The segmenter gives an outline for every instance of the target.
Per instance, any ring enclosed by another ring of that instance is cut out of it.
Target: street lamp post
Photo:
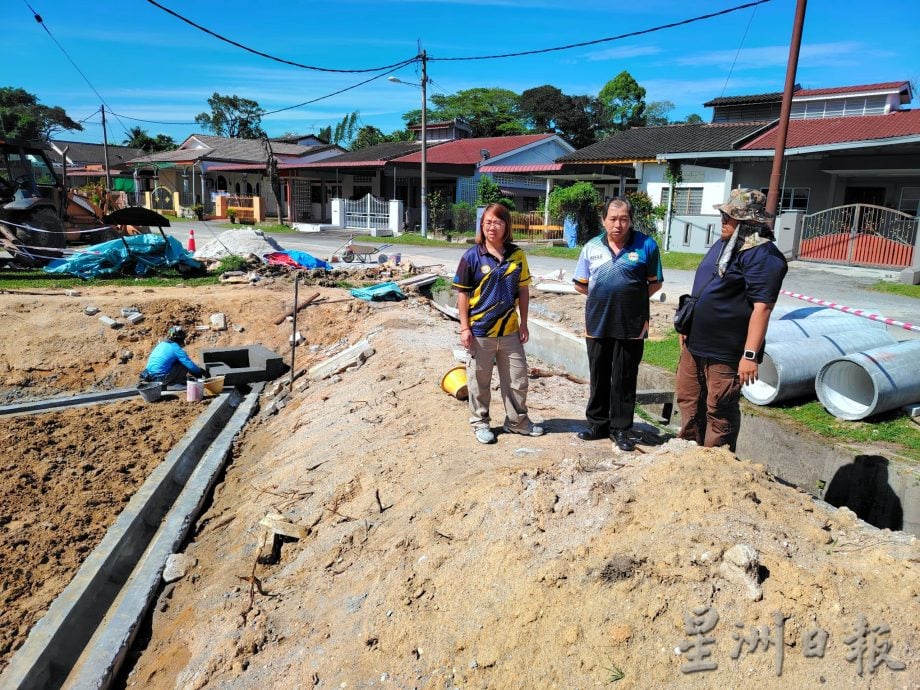
[[[421,83],[417,84],[401,80],[393,76],[387,78],[390,82],[406,84],[410,86],[420,87],[422,99],[421,124],[421,182],[420,186],[421,234],[423,238],[428,237],[428,209],[427,186],[427,58],[426,51],[422,50],[420,54],[422,69]]]

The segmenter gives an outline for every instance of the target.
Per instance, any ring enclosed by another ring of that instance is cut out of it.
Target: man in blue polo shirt
[[[633,208],[628,198],[616,197],[607,202],[602,220],[605,232],[585,244],[579,257],[573,278],[575,290],[587,296],[585,313],[587,350],[590,374],[590,391],[586,414],[589,427],[577,434],[583,440],[612,439],[620,450],[631,451],[636,447],[628,433],[633,421],[639,365],[644,351],[644,340],[648,335],[650,310],[648,298],[661,288],[663,276],[658,246],[652,238],[632,228]]]

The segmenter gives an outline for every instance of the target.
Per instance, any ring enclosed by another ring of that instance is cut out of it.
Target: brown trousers
[[[736,366],[712,359],[692,355],[686,347],[682,347],[676,378],[676,393],[682,421],[679,437],[707,447],[717,447],[726,445],[734,453],[740,428],[740,408],[741,384]]]

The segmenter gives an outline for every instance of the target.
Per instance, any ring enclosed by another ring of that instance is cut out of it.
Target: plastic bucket
[[[157,381],[138,384],[137,389],[138,392],[144,400],[144,401],[149,403],[158,401],[161,397],[162,391],[162,382]]]
[[[466,400],[468,397],[466,366],[459,365],[452,368],[442,377],[440,385],[445,392],[459,400]]]
[[[213,377],[207,378],[203,380],[203,386],[204,394],[209,396],[218,395],[223,391],[225,378],[224,376],[217,376]]]
[[[192,402],[200,401],[203,399],[204,385],[204,381],[200,380],[188,380],[186,392],[187,396],[187,401]]]

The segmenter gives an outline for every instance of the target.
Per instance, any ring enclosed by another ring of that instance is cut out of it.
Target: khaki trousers
[[[488,427],[490,422],[491,385],[493,366],[497,366],[501,393],[506,413],[505,425],[514,430],[528,431],[531,425],[527,412],[526,401],[528,385],[526,355],[518,333],[497,337],[473,337],[471,345],[471,357],[467,366],[468,399],[471,414],[470,421],[474,428]]]

